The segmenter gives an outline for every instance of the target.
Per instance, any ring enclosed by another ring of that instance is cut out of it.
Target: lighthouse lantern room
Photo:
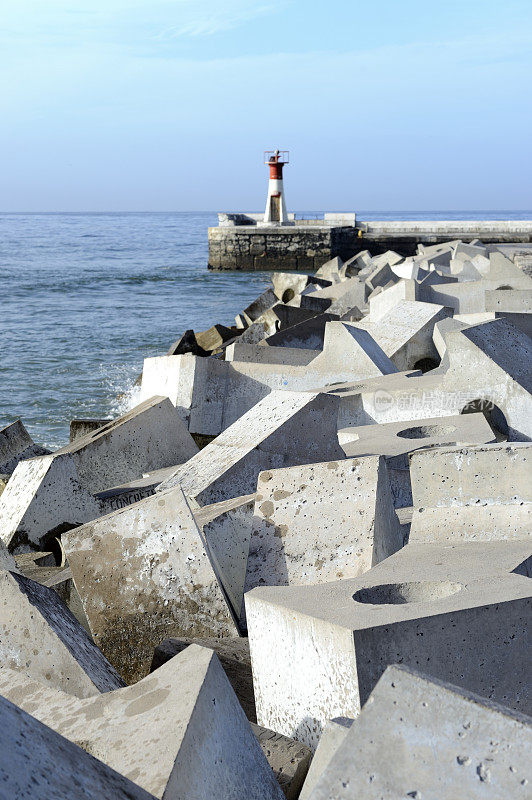
[[[268,193],[264,218],[264,224],[271,225],[284,225],[288,223],[288,218],[286,208],[283,186],[283,166],[289,163],[289,151],[282,151],[278,150],[264,152],[264,163],[269,166],[270,173],[269,178]]]

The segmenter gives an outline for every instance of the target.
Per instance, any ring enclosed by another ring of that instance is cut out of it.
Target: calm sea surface
[[[206,268],[208,258],[207,227],[218,223],[215,213],[159,213],[29,214],[0,214],[0,428],[20,417],[37,443],[54,448],[67,442],[69,421],[75,417],[111,417],[125,410],[129,400],[117,400],[118,394],[128,394],[142,367],[143,357],[164,354],[172,342],[187,328],[202,330],[217,322],[230,325],[239,311],[258,295],[268,283],[267,273],[209,273]],[[499,213],[359,213],[362,219],[530,218],[530,213]]]

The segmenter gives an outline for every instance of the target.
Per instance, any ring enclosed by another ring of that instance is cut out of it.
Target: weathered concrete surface
[[[410,468],[414,504],[410,541],[422,543],[435,542],[472,541],[530,539],[532,528],[532,443],[499,443],[482,446],[438,449],[419,452],[412,456]],[[463,419],[471,419],[471,414]]]
[[[412,302],[406,300],[397,304],[386,313],[373,321],[371,316],[367,319],[356,323],[356,326],[366,330],[396,366],[400,370],[406,370],[416,368],[416,363],[422,359],[429,358],[434,359],[436,367],[439,357],[432,339],[433,326],[440,320],[450,315],[450,311],[442,306],[431,303]]]
[[[95,798],[112,798],[116,800],[155,800],[152,795],[90,755],[4,698],[0,696],[0,786],[2,797],[23,800],[34,798],[41,800],[75,800]]]
[[[325,721],[337,716],[356,717],[385,668],[397,662],[417,668],[438,679],[449,681],[527,714],[531,708],[526,667],[530,653],[526,630],[531,602],[530,581],[523,566],[530,554],[529,542],[457,543],[457,545],[410,544],[360,577],[313,586],[255,588],[245,597],[258,722],[316,748]]]
[[[337,315],[326,313],[314,316],[302,322],[278,331],[267,337],[263,342],[270,346],[279,347],[300,348],[318,350],[322,350],[324,341],[326,323],[330,321],[336,321]]]
[[[154,647],[170,635],[194,637],[224,636],[238,634],[230,609],[210,558],[208,545],[199,530],[181,489],[177,487],[168,492],[160,493],[69,532],[64,538],[64,547],[94,640],[128,682],[140,679],[148,671]]]
[[[72,442],[77,439],[87,435],[112,422],[112,418],[98,419],[75,418],[70,421],[69,436],[69,441]]]
[[[54,698],[38,684],[11,685],[10,676],[4,675],[2,692],[68,739],[159,798],[176,797],[198,800],[215,796],[281,800],[282,794],[271,770],[215,654],[210,650],[193,645],[135,685],[86,700],[76,700],[60,694]]]
[[[243,496],[239,505],[233,504],[231,508],[223,508],[223,504],[218,504],[219,513],[201,527],[202,535],[212,566],[220,584],[223,588],[232,613],[237,621],[241,617],[250,543],[252,534],[253,500],[248,496]],[[195,520],[199,527],[200,514],[193,510]]]
[[[171,638],[163,642],[155,648],[151,667],[151,671],[157,669],[190,645],[195,644],[213,649],[216,653],[227,677],[248,720],[252,723],[251,727],[286,797],[296,800],[308,767],[311,755],[309,749],[297,742],[260,726],[256,725],[256,716],[248,638],[202,639]]]
[[[192,639],[172,637],[155,646],[150,672],[154,671],[192,644],[209,648],[215,651],[230,683],[249,721],[256,724],[256,716],[250,655],[248,638],[242,637],[229,637],[221,639],[207,638],[198,638]]]
[[[229,346],[226,351],[225,356],[225,361],[246,362],[253,363],[257,365],[264,364],[280,364],[288,366],[302,366],[307,365],[319,355],[318,351],[314,349],[310,349],[269,346],[263,346],[263,344],[248,344],[237,341]]]
[[[14,558],[7,548],[3,541],[0,538],[0,570],[6,570],[18,572],[19,570],[17,566]]]
[[[186,495],[194,498],[203,505],[254,492],[259,471],[344,457],[337,440],[337,424],[338,398],[312,392],[274,391],[227,429],[159,486],[158,492],[180,485]]]
[[[447,355],[450,363],[441,386],[444,392],[454,393],[457,399],[456,405],[463,404],[462,408],[478,399],[491,404],[501,409],[507,423],[509,440],[532,440],[532,374],[529,366],[532,359],[532,339],[502,318],[488,323],[450,332],[446,335]]]
[[[56,454],[70,454],[73,458],[81,484],[93,493],[130,480],[142,477],[144,472],[182,463],[196,453],[198,449],[169,399],[164,396],[152,396],[121,417],[100,429],[79,438],[60,450]]]
[[[0,429],[0,474],[8,474],[12,473],[20,461],[31,458],[35,456],[48,454],[50,451],[34,443],[20,419]]]
[[[258,478],[251,542],[249,552],[246,581],[246,591],[261,585],[289,585],[314,584],[360,575],[402,547],[403,540],[394,510],[388,473],[384,459],[377,457],[348,459],[261,472]]]
[[[53,590],[14,572],[2,571],[0,575],[0,663],[15,670],[20,671],[46,685],[79,697],[86,697],[121,687],[123,683],[119,676],[97,647],[92,642],[83,628]]]
[[[309,748],[294,740],[252,723],[251,727],[283,793],[288,800],[297,800],[311,760],[312,754]]]
[[[301,308],[306,308],[321,313],[326,311],[342,315],[352,308],[364,306],[367,298],[367,286],[357,277],[353,277],[323,288],[308,286],[301,295]]]
[[[143,374],[143,392],[166,391],[191,432],[216,435],[231,425],[273,390],[304,391],[321,388],[332,383],[354,380],[395,371],[395,366],[368,334],[342,322],[328,322],[325,327],[323,350],[302,363],[295,349],[296,359],[283,358],[283,348],[276,348],[278,358],[270,361],[259,356],[259,363],[247,358],[243,361],[223,361],[200,358],[190,355],[148,359]],[[256,346],[257,350],[266,352],[271,348]]]
[[[527,798],[532,777],[529,755],[532,744],[532,719],[495,704],[455,686],[434,680],[403,666],[390,666],[376,685],[358,718],[347,732],[310,796],[310,800],[379,800],[384,797],[438,798],[438,800],[516,798]]]
[[[468,444],[493,442],[495,436],[484,415],[479,413],[468,415],[448,416],[422,420],[418,419],[373,425],[365,425],[339,429],[338,435],[339,442],[346,455],[352,457],[357,456],[382,455],[392,458],[416,451],[421,448],[439,448],[443,445],[458,443]]]
[[[312,792],[332,758],[344,740],[354,720],[348,718],[338,717],[327,722],[322,732],[317,748],[315,752],[298,800],[308,800]]]
[[[0,498],[0,534],[4,542],[12,552],[23,552],[28,549],[45,550],[55,545],[55,538],[68,529],[100,516],[102,509],[101,503],[81,485],[72,454],[50,455],[33,458],[19,463]]]

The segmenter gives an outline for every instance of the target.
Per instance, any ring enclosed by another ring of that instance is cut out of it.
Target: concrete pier
[[[288,224],[280,226],[267,226],[262,224],[263,214],[219,214],[219,226],[209,228],[209,268],[215,270],[238,270],[249,271],[272,270],[298,270],[313,271],[326,261],[337,256],[345,260],[360,251],[368,250],[373,256],[392,250],[405,257],[415,255],[418,244],[432,245],[456,239],[468,242],[479,238],[484,244],[507,243],[528,245],[532,244],[532,220],[524,220],[375,221],[367,222],[357,219],[355,214],[324,214],[322,218],[308,219],[297,219],[294,214],[288,214]],[[531,252],[527,246],[523,251]]]

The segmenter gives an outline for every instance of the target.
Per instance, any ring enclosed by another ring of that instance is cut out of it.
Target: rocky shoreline
[[[70,444],[52,453],[33,442],[20,420],[0,430],[0,796],[15,798],[185,798],[325,800],[527,797],[530,790],[531,707],[529,665],[532,403],[531,279],[528,260],[507,245],[457,241],[418,246],[416,256],[364,251],[327,261],[313,274],[273,272],[271,287],[238,315],[233,325],[183,333],[165,355],[144,359],[138,406],[114,420],[72,420]]]

